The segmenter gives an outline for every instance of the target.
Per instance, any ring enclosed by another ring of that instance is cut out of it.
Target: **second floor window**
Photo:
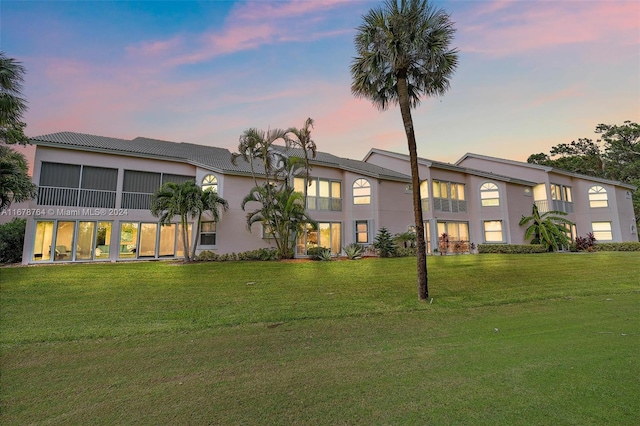
[[[606,189],[604,187],[597,185],[590,187],[588,192],[590,207],[593,208],[597,208],[608,207],[608,197]]]
[[[433,189],[434,211],[458,212],[466,212],[465,185],[460,183],[440,181],[434,180],[432,185]]]
[[[321,178],[310,178],[309,184],[306,188],[307,196],[307,210],[336,211],[342,211],[341,182],[339,181]],[[305,178],[294,178],[294,187],[296,191],[304,193],[305,187]]]
[[[371,186],[368,180],[364,179],[357,179],[353,185],[353,204],[360,205],[366,205],[371,203]]]
[[[495,206],[500,206],[500,195],[498,186],[495,183],[487,182],[482,184],[480,188],[481,205],[484,207]]]
[[[211,191],[215,193],[218,193],[218,182],[217,177],[211,174],[209,174],[204,177],[202,181],[202,185],[201,186],[203,191],[207,191],[207,190]]]

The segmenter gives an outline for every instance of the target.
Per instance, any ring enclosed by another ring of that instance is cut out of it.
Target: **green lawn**
[[[327,262],[237,262],[182,265],[160,262],[0,268],[0,424],[244,424],[501,424],[636,425],[640,416],[640,253],[603,252],[584,254],[492,255],[429,257],[431,303],[417,302],[415,258]]]

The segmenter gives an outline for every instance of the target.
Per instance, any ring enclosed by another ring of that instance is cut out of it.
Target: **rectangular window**
[[[121,225],[119,247],[119,258],[135,258],[138,246],[138,232],[139,224],[137,223],[124,222]]]
[[[355,222],[356,232],[356,242],[360,244],[368,244],[369,242],[368,221],[357,221]]]
[[[460,253],[469,251],[469,227],[467,222],[438,222],[437,225],[438,236],[437,237],[439,251],[446,253]],[[446,234],[446,239],[442,238],[443,234]]]
[[[433,189],[434,206],[434,210],[448,212],[466,212],[465,185],[460,183],[437,181],[434,180],[432,185]]]
[[[125,170],[124,177],[122,199],[122,209],[139,209],[150,210],[150,199],[152,194],[160,187],[161,177],[160,173]]]
[[[504,242],[502,225],[502,221],[484,221],[484,234],[485,242],[489,243]]]
[[[176,232],[176,224],[171,224],[167,225],[160,225],[160,234],[159,249],[158,256],[174,256],[175,252]]]
[[[202,222],[201,224],[200,241],[200,245],[216,245],[216,222]]]
[[[35,261],[44,261],[51,260],[52,244],[53,239],[54,223],[53,221],[38,221],[36,224],[34,244],[32,260]]]
[[[567,213],[573,213],[574,209],[573,206],[572,195],[572,191],[571,187],[552,183],[550,187],[552,203],[552,209],[560,211]]]
[[[311,178],[307,187],[307,210],[334,211],[342,211],[341,182],[327,179],[315,178]],[[297,192],[304,193],[304,189],[305,181],[301,178],[294,178],[294,187]]]
[[[56,229],[56,233],[54,249],[55,255],[53,260],[60,261],[68,261],[72,260],[74,245],[75,222],[65,221],[58,221]]]
[[[94,259],[106,259],[110,258],[111,244],[112,222],[97,222],[96,242],[96,246],[94,252]]]
[[[51,205],[114,208],[115,206],[117,179],[117,169],[57,163],[42,162],[40,180],[37,201],[39,205]]]
[[[162,176],[162,181],[161,179],[162,184],[169,182],[171,182],[181,184],[188,181],[195,181],[195,176],[178,175],[174,174],[163,173]]]
[[[139,257],[155,257],[156,253],[157,231],[158,223],[142,223],[140,226],[140,237],[139,246],[137,252]]]
[[[78,224],[77,245],[76,260],[92,260],[94,249],[94,241],[95,227],[96,223],[91,221],[80,221]]]
[[[420,195],[422,207],[423,212],[428,212],[429,210],[429,184],[426,180],[420,183]]]
[[[592,231],[597,241],[613,241],[611,222],[592,222]]]

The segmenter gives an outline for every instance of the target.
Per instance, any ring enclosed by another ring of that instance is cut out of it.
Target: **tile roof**
[[[228,149],[181,142],[180,143],[140,137],[130,140],[70,132],[60,132],[31,138],[32,143],[38,145],[78,150],[108,153],[170,160],[187,163],[222,173],[246,175],[251,173],[250,165],[240,157],[235,165],[231,161],[231,153]],[[317,152],[316,158],[309,160],[312,165],[332,167],[361,174],[366,176],[383,179],[403,181],[410,181],[410,176],[360,161],[343,158],[323,152]],[[302,155],[302,150],[287,150],[294,155]],[[286,150],[283,146],[277,149]]]

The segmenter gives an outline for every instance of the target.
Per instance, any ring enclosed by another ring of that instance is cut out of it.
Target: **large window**
[[[211,221],[207,222],[201,222],[200,243],[202,245],[216,245],[216,222]]]
[[[308,250],[317,247],[329,248],[332,254],[340,254],[342,245],[341,223],[337,222],[319,222],[316,230],[313,230],[309,224],[303,233],[297,237],[296,254],[304,256],[308,254]]]
[[[483,207],[496,206],[500,206],[500,195],[498,186],[494,183],[490,182],[486,182],[480,186],[480,192],[481,204]]]
[[[43,162],[41,166],[39,188],[37,200],[39,205],[50,205],[69,206],[115,208],[118,169],[57,163]]]
[[[211,174],[209,174],[204,177],[202,181],[202,190],[205,191],[209,190],[215,193],[218,193],[218,182],[217,177]]]
[[[429,211],[429,184],[427,180],[421,182],[420,187],[420,194],[423,213]]]
[[[342,211],[341,182],[334,180],[318,178],[311,178],[307,187],[307,210]],[[305,178],[294,178],[294,189],[300,193],[304,193],[305,187]]]
[[[552,203],[553,205],[552,209],[568,213],[573,213],[574,210],[573,205],[572,195],[572,191],[571,187],[563,185],[557,184],[552,183],[550,186]]]
[[[104,259],[108,259],[111,236],[111,230],[112,222],[78,221],[37,221],[36,224],[33,250],[31,261],[66,261]]]
[[[371,203],[371,186],[369,181],[361,178],[356,180],[353,185],[353,204],[358,205],[367,205]]]
[[[484,238],[485,242],[490,243],[495,243],[504,242],[503,232],[502,221],[483,221],[484,231]]]
[[[611,222],[592,222],[592,231],[597,241],[613,241]]]
[[[434,180],[432,185],[433,189],[434,210],[438,211],[453,212],[467,212],[466,204],[465,189],[464,184]]]
[[[437,225],[439,249],[442,251],[460,253],[469,251],[469,228],[467,222],[438,222]],[[446,234],[446,239],[442,239],[443,234]]]
[[[608,197],[606,189],[601,186],[597,185],[591,187],[588,192],[589,200],[591,208],[597,208],[608,207]]]

